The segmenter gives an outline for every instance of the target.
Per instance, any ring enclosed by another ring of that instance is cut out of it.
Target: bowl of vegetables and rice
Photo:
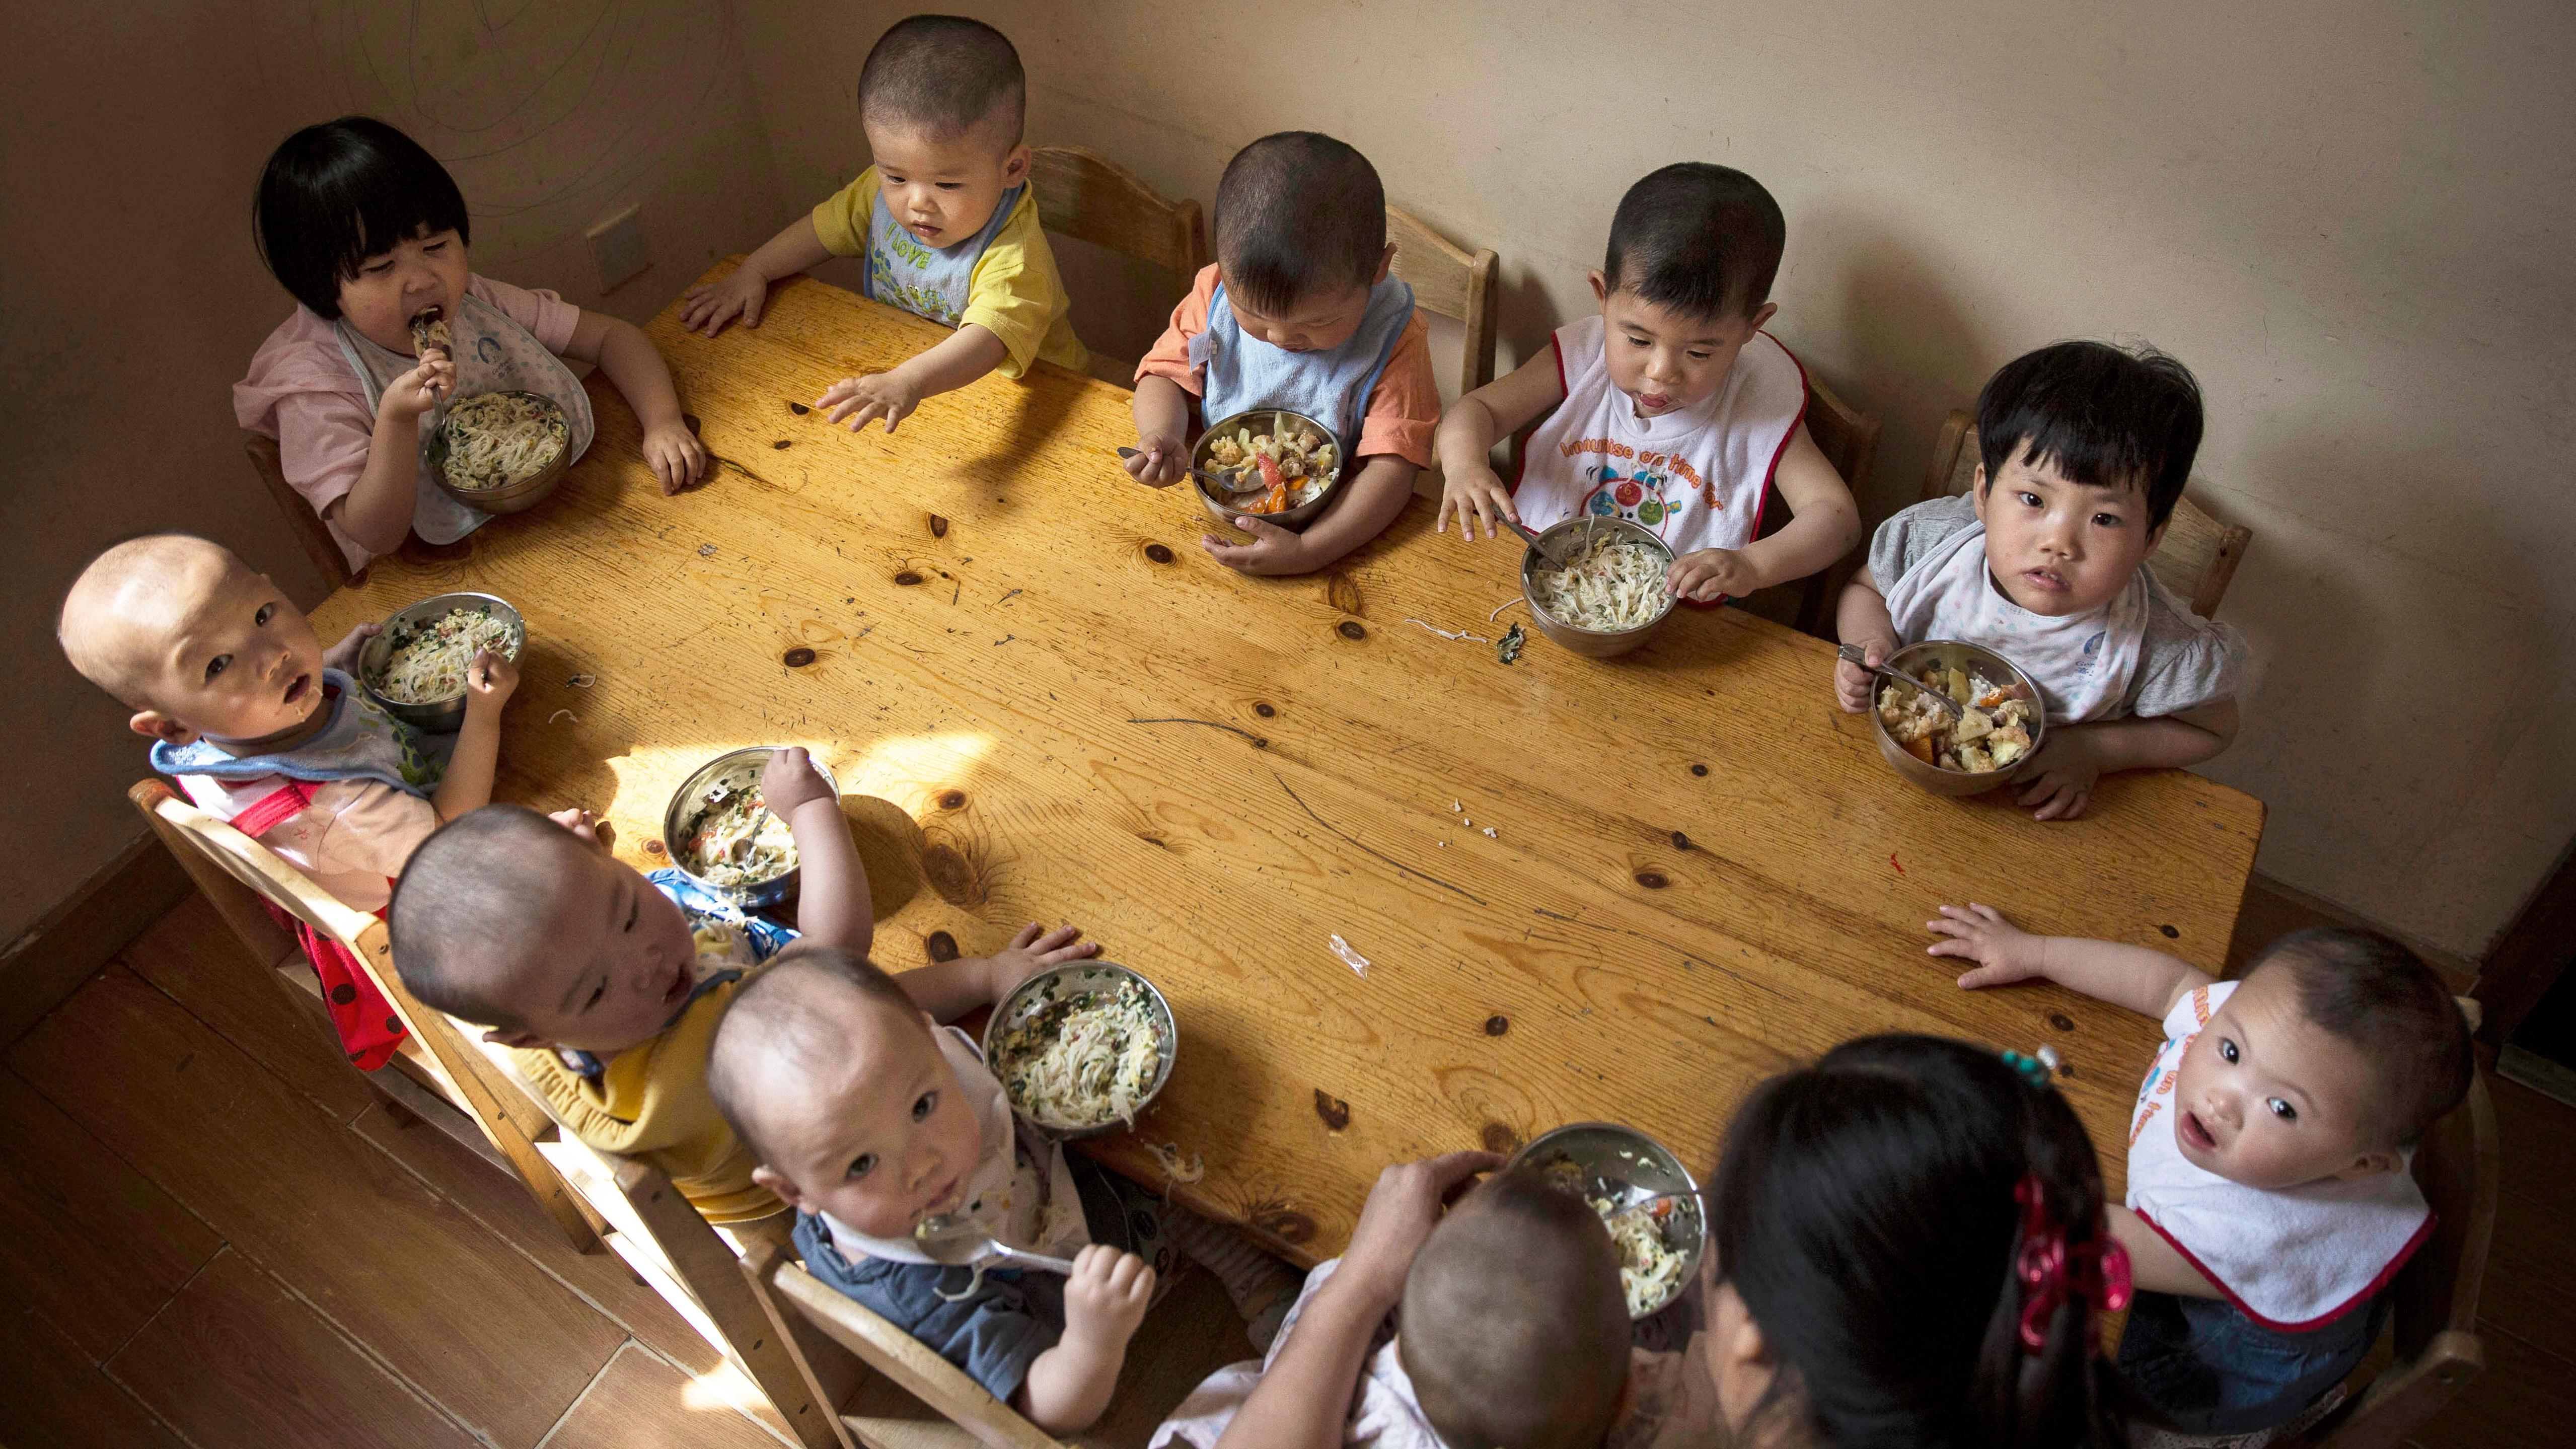
[[[1565,567],[1559,569],[1535,544],[1527,547],[1520,572],[1524,598],[1541,633],[1574,653],[1602,659],[1623,654],[1646,644],[1670,616],[1678,600],[1665,587],[1674,556],[1671,547],[1649,529],[1628,520],[1585,515],[1561,521],[1539,534],[1546,543],[1579,536],[1581,545]]]
[[[429,733],[448,733],[460,728],[466,705],[466,674],[477,653],[488,649],[516,660],[525,646],[526,626],[517,609],[497,596],[476,592],[453,592],[426,598],[393,613],[361,647],[355,672],[358,682],[371,698],[398,720]]]
[[[1884,667],[1924,683],[1960,707],[1955,714],[1888,680],[1872,677],[1871,729],[1884,760],[1905,779],[1932,793],[1953,798],[1981,793],[2008,783],[2019,768],[2045,744],[2047,724],[2044,701],[2034,681],[2002,654],[1965,641],[1933,640],[1906,646],[1883,661]]]
[[[1641,1320],[1667,1307],[1693,1283],[1705,1245],[1706,1227],[1697,1182],[1675,1154],[1644,1132],[1615,1123],[1587,1122],[1558,1127],[1533,1139],[1513,1156],[1506,1168],[1529,1168],[1553,1186],[1582,1198],[1603,1220],[1620,1255],[1622,1284],[1632,1318]]]
[[[488,514],[515,513],[535,506],[559,486],[571,464],[570,429],[560,405],[539,393],[512,390],[481,393],[451,400],[426,443],[425,459],[437,488],[455,501]]]
[[[1231,527],[1238,516],[1253,516],[1298,532],[1320,514],[1338,489],[1349,461],[1343,442],[1325,424],[1303,414],[1269,407],[1239,412],[1208,427],[1192,450],[1191,467],[1236,482],[1242,491],[1221,490],[1198,478],[1187,479],[1205,512],[1218,523]]]
[[[1017,1116],[1055,1137],[1069,1140],[1128,1130],[1167,1082],[1177,1054],[1177,1028],[1169,1003],[1151,982],[1131,968],[1095,959],[1065,963],[1035,974],[1013,989],[991,1013],[982,1042],[986,1063],[1001,1082]]]
[[[752,746],[721,754],[692,772],[667,804],[662,828],[669,860],[687,875],[748,910],[781,905],[797,891],[799,860],[788,822],[767,808],[760,782],[776,747]],[[838,782],[821,760],[808,756],[838,800]]]

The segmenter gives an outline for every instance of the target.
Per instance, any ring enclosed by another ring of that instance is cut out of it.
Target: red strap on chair
[[[395,1053],[406,1034],[398,1015],[371,981],[352,951],[319,932],[272,903],[263,902],[272,917],[295,934],[317,975],[332,1022],[350,1061],[362,1070],[373,1071],[383,1066]]]

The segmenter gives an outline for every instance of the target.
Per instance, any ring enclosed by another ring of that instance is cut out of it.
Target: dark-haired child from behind
[[[1968,495],[1920,502],[1890,517],[1873,536],[1866,565],[1845,588],[1838,607],[1838,636],[1877,664],[1911,642],[1961,640],[1995,650],[2030,676],[2042,695],[2049,731],[2039,751],[2018,762],[2012,778],[2037,820],[2071,819],[2084,812],[2100,775],[2118,770],[2195,765],[2224,751],[2238,729],[2236,697],[2246,649],[2234,628],[2197,617],[2146,566],[2181,496],[2203,429],[2202,397],[2188,370],[2168,355],[2073,340],[2036,350],[2002,367],[1981,391],[1975,414],[1981,461]],[[1837,662],[1833,678],[1841,707],[1855,714],[1872,708],[1873,676],[1849,661]]]
[[[1656,533],[1676,554],[1666,586],[1678,598],[1709,605],[1820,571],[1845,554],[1859,538],[1859,516],[1850,492],[1803,425],[1808,390],[1800,363],[1761,327],[1778,311],[1768,295],[1786,244],[1785,220],[1770,193],[1744,172],[1702,163],[1679,163],[1657,170],[1630,187],[1613,217],[1603,268],[1589,277],[1600,311],[1557,330],[1549,350],[1460,400],[1442,419],[1438,441],[1444,484],[1438,527],[1457,521],[1463,538],[1500,537],[1506,519],[1540,532],[1568,518],[1623,519]],[[1491,464],[1493,445],[1541,416],[1515,483],[1506,488]],[[1770,537],[1757,537],[1774,490],[1793,517]]]
[[[505,389],[537,393],[562,408],[575,458],[588,447],[594,426],[588,394],[563,359],[594,363],[630,404],[642,428],[641,451],[665,494],[704,479],[709,455],[685,424],[669,369],[642,329],[604,313],[572,307],[551,291],[519,288],[472,271],[468,250],[471,222],[458,184],[427,150],[390,124],[356,115],[298,130],[271,154],[258,185],[254,213],[257,242],[269,268],[300,306],[264,340],[232,395],[239,426],[277,440],[283,476],[320,516],[353,572],[415,533],[428,543],[454,543],[491,518],[434,487],[426,458],[432,410],[444,401]],[[413,320],[438,308],[446,339],[415,334]]]
[[[2468,1023],[2439,976],[2402,944],[2368,931],[2311,928],[2278,939],[2234,982],[2219,981],[2179,960],[2141,946],[2023,933],[1989,906],[1942,907],[1931,952],[1978,962],[1959,982],[1970,989],[2041,978],[2162,1020],[2167,1038],[2144,1076],[2131,1120],[2126,1207],[2111,1209],[2112,1232],[2128,1248],[2140,1291],[2120,1346],[2120,1368],[2149,1403],[2190,1434],[2237,1434],[2273,1428],[2306,1411],[2361,1363],[2387,1316],[2389,1283],[2430,1236],[2433,1215],[2407,1168],[2415,1139],[2467,1095],[2474,1071]]]
[[[890,27],[867,55],[858,83],[861,123],[871,162],[853,182],[792,223],[724,278],[688,289],[680,323],[714,337],[733,319],[756,328],[771,285],[837,256],[864,258],[863,294],[952,329],[953,335],[884,372],[841,379],[814,404],[853,431],[880,419],[889,433],[927,398],[959,389],[993,372],[1018,380],[1037,359],[1080,372],[1089,358],[1071,328],[1069,302],[1040,223],[1023,136],[1027,85],[1019,54],[1006,37],[983,22],[956,16],[916,15]]]
[[[1280,408],[1318,420],[1334,431],[1343,451],[1340,485],[1301,533],[1246,513],[1232,520],[1252,541],[1237,544],[1206,536],[1202,545],[1219,561],[1246,574],[1293,575],[1322,569],[1382,533],[1405,507],[1418,470],[1429,465],[1440,406],[1427,345],[1427,324],[1416,312],[1411,287],[1389,275],[1394,252],[1386,239],[1384,190],[1374,166],[1347,144],[1315,132],[1285,132],[1261,138],[1236,153],[1221,179],[1214,207],[1218,260],[1201,272],[1159,342],[1140,360],[1133,406],[1139,450],[1125,465],[1137,480],[1159,488],[1182,480],[1191,460],[1191,439],[1207,426],[1249,409]]]

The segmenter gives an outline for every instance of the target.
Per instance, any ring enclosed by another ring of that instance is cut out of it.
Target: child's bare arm
[[[1837,637],[1842,643],[1862,645],[1872,665],[1882,663],[1902,646],[1886,602],[1866,565],[1855,573],[1841,594],[1837,607]],[[1874,676],[1859,666],[1837,659],[1834,677],[1837,700],[1846,712],[1861,713],[1869,709]]]
[[[1155,1280],[1153,1269],[1137,1256],[1096,1243],[1083,1248],[1065,1285],[1065,1331],[1057,1344],[1033,1360],[1016,1399],[1022,1412],[1040,1428],[1058,1436],[1071,1435],[1091,1426],[1106,1408],[1115,1386],[1127,1346],[1146,1312]]]
[[[431,802],[441,821],[449,821],[489,803],[496,770],[500,716],[520,677],[516,664],[507,657],[487,651],[478,653],[467,669],[465,713],[448,766]]]
[[[2222,1296],[2218,1287],[2158,1233],[2148,1226],[2135,1212],[2121,1205],[2106,1206],[2107,1227],[2129,1255],[2134,1286],[2139,1289],[2177,1295],[2214,1298]]]
[[[882,419],[888,434],[925,399],[966,386],[994,370],[1009,354],[1000,336],[982,324],[969,322],[959,327],[950,337],[886,372],[842,379],[827,389],[814,406],[828,409],[827,422],[845,422],[856,433],[869,422]]]
[[[1272,576],[1302,574],[1321,569],[1381,534],[1409,502],[1418,467],[1400,455],[1380,454],[1365,457],[1335,500],[1300,535],[1250,514],[1238,517],[1235,525],[1254,537],[1251,543],[1233,544],[1203,535],[1203,547],[1220,562],[1243,573]]]
[[[821,242],[809,212],[790,224],[724,278],[690,287],[684,294],[685,305],[679,319],[685,331],[703,329],[706,336],[715,337],[727,323],[738,318],[746,328],[757,328],[765,305],[769,285],[823,263],[834,254]]]
[[[1734,552],[1750,575],[1722,592],[1739,597],[1764,587],[1804,578],[1833,565],[1851,550],[1862,534],[1859,513],[1847,484],[1817,447],[1803,422],[1796,430],[1775,474],[1775,483],[1794,517],[1774,535],[1748,543]]]
[[[1188,439],[1192,398],[1188,392],[1167,376],[1149,375],[1137,380],[1131,407],[1137,430],[1139,456],[1123,463],[1133,478],[1152,487],[1166,487],[1184,477],[1190,456]]]
[[[767,808],[788,824],[797,848],[799,881],[798,924],[800,940],[814,945],[841,947],[864,957],[873,941],[873,917],[866,870],[857,853],[838,798],[802,748],[792,747],[776,750],[762,773],[761,790]]]
[[[2212,984],[2215,978],[2174,957],[2142,947],[2071,937],[2042,937],[2023,932],[1991,907],[1973,903],[1965,908],[1943,905],[1940,919],[1928,923],[1926,928],[1946,938],[1929,946],[1928,954],[1969,958],[1980,964],[1960,977],[1959,986],[1973,990],[2040,977],[2160,1021],[2187,991]]]
[[[2015,772],[2014,783],[2027,785],[2018,802],[2033,809],[2035,820],[2072,819],[2083,813],[2100,775],[2121,770],[2188,766],[2220,754],[2235,736],[2239,719],[2234,701],[2228,700],[2177,714],[2062,726],[2052,729],[2041,751]]]
[[[600,312],[584,310],[564,355],[597,364],[636,413],[643,430],[641,449],[666,496],[705,478],[710,458],[699,439],[686,426],[668,365],[646,334],[633,324]]]
[[[1434,531],[1443,531],[1454,515],[1464,540],[1475,541],[1479,521],[1487,537],[1501,537],[1500,520],[1520,521],[1510,495],[1491,465],[1490,450],[1496,443],[1563,401],[1565,393],[1553,347],[1504,376],[1460,398],[1442,417],[1435,435],[1435,454],[1443,472],[1443,495]]]
[[[409,533],[416,505],[422,418],[455,387],[456,374],[452,355],[434,347],[410,370],[390,380],[379,400],[365,464],[353,487],[324,511],[325,516],[374,555],[398,550]]]
[[[1095,942],[1081,940],[1081,930],[1068,924],[1049,930],[1036,921],[1022,927],[1007,947],[990,957],[936,962],[896,974],[895,978],[915,1005],[940,1022],[951,1021],[978,1008],[998,1004],[1011,989],[1039,971],[1061,963],[1097,956],[1101,947]]]

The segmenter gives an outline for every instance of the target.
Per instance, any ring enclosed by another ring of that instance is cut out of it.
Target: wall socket
[[[601,290],[606,293],[647,269],[650,261],[639,205],[632,205],[594,224],[586,233],[599,274]]]

